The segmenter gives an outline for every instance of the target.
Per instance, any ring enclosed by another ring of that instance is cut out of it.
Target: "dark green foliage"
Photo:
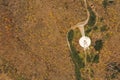
[[[75,69],[76,77],[77,80],[82,80],[81,73],[80,72],[80,68],[83,68],[85,66],[82,60],[83,59],[79,57],[78,53],[74,47],[73,46],[72,44],[71,46],[70,46],[72,51],[71,54],[72,59],[75,65]]]
[[[112,4],[113,2],[114,4],[114,0],[108,0],[108,2]]]
[[[93,59],[93,63],[98,63],[99,61],[99,54],[96,54]]]
[[[72,43],[73,38],[74,34],[73,30],[70,30],[68,33],[68,38],[70,46],[72,53],[71,51],[71,55],[74,60],[75,64],[76,64],[81,68],[85,67],[84,66],[84,64],[81,57],[79,56],[79,52],[77,51]]]
[[[76,80],[83,80],[80,73],[79,67],[76,65],[75,64],[75,68]]]
[[[70,46],[71,50],[71,56],[73,61],[75,65],[75,69],[76,79],[79,80],[83,80],[81,76],[80,69],[85,67],[83,59],[79,56],[79,52],[77,51],[72,43],[73,38],[74,34],[73,30],[70,30],[68,33],[68,37],[67,35]]]
[[[93,29],[94,31],[98,30],[98,26],[90,27],[91,26],[87,27],[87,30],[86,28],[85,32],[87,36]]]
[[[100,51],[102,49],[103,45],[103,41],[102,40],[99,40],[95,41],[95,46],[94,47],[96,51]]]
[[[91,60],[91,55],[88,55],[87,53],[87,62],[91,62],[92,58]]]
[[[94,12],[92,11],[91,7],[88,7],[88,10],[90,14],[90,17],[87,25],[88,25],[86,30],[85,31],[86,35],[88,35],[92,30],[96,22],[96,16]]]
[[[96,15],[95,14],[89,6],[88,9],[90,14],[90,18],[88,22],[88,26],[92,27],[92,25],[93,27],[96,22]]]
[[[120,66],[115,66],[114,69],[118,71],[120,74]]]
[[[91,26],[90,28],[89,26],[85,32],[87,36],[92,30]]]
[[[107,8],[107,6],[114,3],[114,0],[103,0],[102,4],[104,8]]]
[[[67,38],[68,36],[68,40],[70,43],[73,39],[74,35],[74,31],[72,30],[71,29],[68,33],[68,34]]]
[[[78,53],[80,52],[75,49],[77,48],[75,48],[73,43],[72,43],[74,36],[74,32],[75,31],[71,30],[67,33],[69,34],[67,35],[70,46],[71,54],[70,54],[72,58],[73,62],[75,66],[75,70],[76,80],[84,80],[82,76],[81,77],[82,72],[81,74],[80,70],[85,68],[85,61],[84,63],[85,58],[84,60],[85,56],[84,58],[80,56],[82,55]],[[99,61],[99,54],[98,54],[90,53],[92,54],[87,54],[87,60],[88,64],[98,63]],[[102,47],[97,45],[101,44],[101,41],[103,40],[99,40],[97,41],[96,42],[95,48],[98,50],[102,49],[100,48]],[[92,77],[95,75],[93,73],[95,72],[92,70],[90,70],[90,76]],[[91,27],[90,29],[92,29]]]
[[[87,62],[96,63],[100,62],[99,61],[99,54],[90,53],[89,56],[87,53]]]
[[[103,0],[102,4],[104,8],[106,8],[108,4],[107,0]]]
[[[71,44],[70,47],[71,47],[71,51],[72,51],[71,55],[74,60],[75,64],[76,64],[80,67],[78,68],[84,68],[85,65],[84,64],[83,60],[79,55],[74,46]]]

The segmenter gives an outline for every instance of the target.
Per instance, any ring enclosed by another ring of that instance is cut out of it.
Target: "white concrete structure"
[[[84,48],[85,49],[89,48],[89,47],[91,43],[91,42],[90,38],[86,36],[82,36],[79,41],[80,46]]]

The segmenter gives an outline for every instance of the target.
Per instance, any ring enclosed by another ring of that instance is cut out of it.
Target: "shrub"
[[[95,41],[95,46],[94,47],[96,51],[100,51],[102,49],[103,45],[103,41],[102,40],[99,40]]]
[[[100,29],[101,32],[107,31],[108,30],[107,25],[103,25]]]
[[[88,26],[92,27],[92,25],[93,27],[96,22],[96,15],[95,14],[89,6],[88,9],[88,10],[90,14],[90,18],[88,22]]]
[[[104,8],[107,8],[108,2],[107,4],[107,0],[103,0],[102,4]]]
[[[94,25],[93,30],[97,30],[98,28],[99,27],[95,26]]]
[[[67,38],[68,36],[68,40],[70,43],[73,39],[74,35],[74,31],[72,30],[71,29],[68,33]]]

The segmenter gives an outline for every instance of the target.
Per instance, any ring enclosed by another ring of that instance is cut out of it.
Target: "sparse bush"
[[[86,35],[88,35],[92,30],[91,26],[90,28],[89,26],[85,31]]]
[[[100,62],[99,61],[99,54],[91,53],[88,55],[87,56],[87,62],[96,63]]]
[[[93,30],[97,30],[98,28],[99,27],[95,26],[94,25]]]
[[[109,33],[106,33],[103,38],[104,39],[109,39],[111,37]]]
[[[109,0],[108,2],[112,4],[113,2],[114,4],[114,0]]]
[[[102,40],[99,40],[95,41],[95,46],[94,47],[96,51],[100,51],[102,49],[103,45],[103,41]]]
[[[107,31],[108,30],[107,25],[103,25],[100,29],[101,32]]]
[[[109,63],[106,67],[106,72],[107,70],[106,77],[106,78],[112,80],[113,79],[117,79],[118,74],[120,73],[120,69],[119,64],[116,63],[116,62],[113,62]]]
[[[98,63],[99,61],[99,54],[95,54],[93,60],[94,63]]]
[[[88,26],[92,27],[92,25],[93,27],[96,22],[96,15],[95,14],[89,6],[88,9],[90,14],[90,18],[88,22]]]
[[[74,35],[74,31],[72,30],[71,30],[68,32],[68,36],[66,37],[68,37],[68,41],[70,41],[70,43],[73,39]]]
[[[102,4],[104,8],[107,8],[108,3],[107,0],[103,0]]]

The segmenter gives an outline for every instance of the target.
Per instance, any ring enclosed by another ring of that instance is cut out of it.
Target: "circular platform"
[[[90,46],[91,42],[90,38],[86,36],[84,36],[80,38],[79,42],[80,46],[84,48],[88,48]]]

